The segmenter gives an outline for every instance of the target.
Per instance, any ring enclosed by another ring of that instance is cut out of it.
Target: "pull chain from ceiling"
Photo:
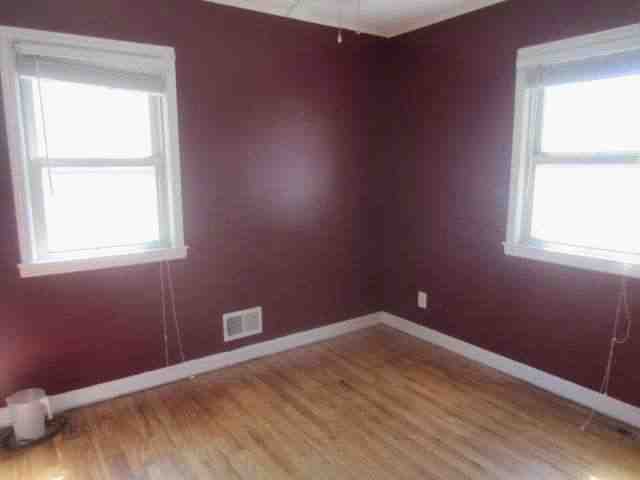
[[[337,6],[338,12],[337,11],[338,16],[337,23],[338,27],[337,38],[337,43],[342,45],[344,38],[343,39],[344,21],[344,15],[342,4],[340,1]],[[361,0],[356,0],[357,13],[356,16],[357,27],[355,31],[358,35],[361,34],[361,26],[362,15],[361,6]],[[291,17],[302,2],[304,0],[294,0],[289,7],[286,13],[286,17]]]

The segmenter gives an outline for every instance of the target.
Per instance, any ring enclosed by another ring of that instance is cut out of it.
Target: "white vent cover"
[[[228,313],[223,315],[223,320],[224,340],[225,342],[257,334],[262,333],[262,307],[256,307],[250,309]]]

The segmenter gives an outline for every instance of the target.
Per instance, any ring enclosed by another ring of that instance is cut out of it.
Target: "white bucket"
[[[46,432],[45,414],[50,421],[53,417],[49,399],[43,389],[32,388],[20,391],[10,396],[6,400],[10,413],[15,436],[18,441],[23,441],[36,440],[44,437]]]

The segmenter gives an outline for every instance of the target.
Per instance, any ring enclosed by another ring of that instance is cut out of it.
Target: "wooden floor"
[[[0,454],[0,480],[34,479],[59,480],[83,479],[396,479],[568,479],[605,480],[640,479],[640,446],[600,421],[585,434],[578,427],[587,414],[584,410],[532,387],[433,346],[384,327],[376,327],[339,338],[254,361],[189,380],[71,412],[71,428],[53,442],[17,454]]]

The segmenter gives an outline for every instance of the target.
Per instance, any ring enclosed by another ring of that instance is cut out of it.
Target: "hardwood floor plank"
[[[386,327],[379,326],[242,364],[68,413],[70,427],[52,442],[19,452],[0,452],[0,479],[78,480],[317,479],[325,480],[396,479],[470,479],[631,480],[640,478],[640,445],[616,432],[612,423],[600,417],[586,433],[579,429],[588,412],[580,407],[496,371]]]

